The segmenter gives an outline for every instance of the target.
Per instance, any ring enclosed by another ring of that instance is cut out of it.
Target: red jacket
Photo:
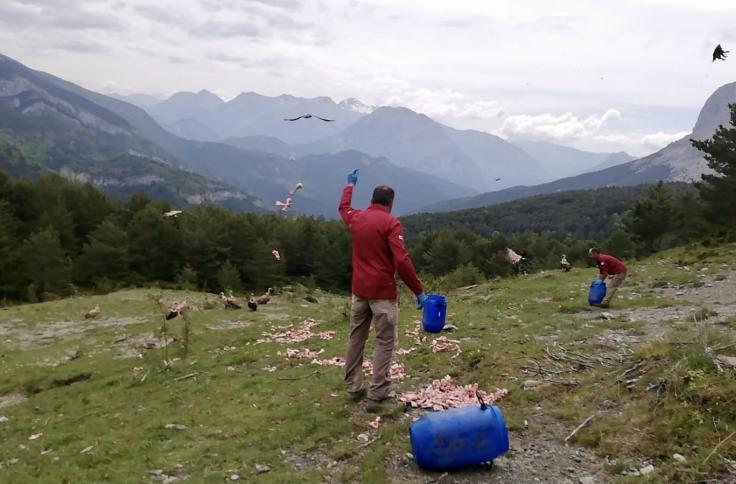
[[[397,299],[397,289],[394,275],[397,271],[401,278],[416,295],[421,294],[423,289],[404,245],[403,229],[399,221],[390,214],[389,208],[378,204],[371,204],[367,210],[355,210],[351,206],[353,186],[347,185],[343,192],[339,208],[340,215],[350,230],[352,239],[352,294],[367,299]]]
[[[603,254],[599,254],[596,258],[597,265],[601,274],[613,275],[627,272],[627,268],[625,264],[618,259],[612,256]]]

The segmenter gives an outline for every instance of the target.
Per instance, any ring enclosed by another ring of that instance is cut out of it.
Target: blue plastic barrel
[[[488,406],[484,409],[474,406],[469,406],[445,411],[427,413],[411,425],[410,432],[413,456],[419,466],[430,470],[442,472],[477,465],[491,461],[507,452],[509,448],[508,431],[502,414],[497,406]]]
[[[422,324],[424,331],[432,333],[437,333],[441,332],[445,324],[445,321],[447,309],[447,303],[445,297],[440,295],[428,295],[428,298],[423,307]]]
[[[589,294],[589,305],[597,305],[601,303],[605,297],[607,289],[605,282],[598,279],[599,280],[594,280],[591,284]]]

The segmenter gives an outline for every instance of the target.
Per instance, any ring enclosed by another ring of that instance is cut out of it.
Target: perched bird
[[[183,212],[180,210],[172,210],[170,211],[164,212],[163,216],[166,218],[175,218],[180,214]]]
[[[234,297],[231,290],[227,297],[222,291],[220,294],[221,299],[226,309],[241,309],[242,307]]]
[[[289,194],[293,197],[296,193],[296,192],[304,187],[302,182],[298,182],[292,189]]]
[[[271,296],[272,288],[268,288],[267,292],[257,299],[256,300],[257,304],[266,304],[271,300]]]
[[[495,180],[496,182],[501,181],[501,178],[495,178]]]
[[[271,252],[272,255],[276,261],[280,261],[281,259],[281,257],[279,251],[274,249]]]
[[[100,309],[99,304],[96,304],[93,309],[92,309],[85,313],[85,319],[92,319],[96,318],[99,314],[100,313]]]
[[[715,60],[725,60],[729,51],[723,50],[723,49],[719,43],[714,50],[713,53],[713,60],[711,61],[715,62]]]
[[[252,311],[257,311],[257,308],[258,304],[252,292],[250,298],[247,304],[248,308]]]
[[[186,301],[179,303],[174,303],[169,309],[166,315],[166,320],[170,320],[175,318],[180,315],[182,315],[185,310],[189,307],[187,302]]]
[[[321,120],[325,122],[332,122],[335,120],[331,119],[327,119],[314,115],[310,114],[306,114],[295,118],[285,118],[284,121],[296,121],[300,119],[306,119],[315,118]]]

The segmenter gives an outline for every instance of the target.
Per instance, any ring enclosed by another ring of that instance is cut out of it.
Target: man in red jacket
[[[627,268],[625,264],[615,257],[601,253],[598,249],[592,247],[589,251],[589,256],[595,260],[600,273],[599,278],[604,282],[609,275],[610,278],[607,284],[606,296],[598,307],[608,308],[613,297],[626,278],[627,274]]]
[[[394,191],[388,186],[375,187],[370,206],[365,211],[351,208],[352,193],[358,177],[358,170],[354,170],[348,177],[348,183],[343,192],[339,207],[340,215],[350,230],[352,241],[352,302],[350,334],[346,358],[345,379],[351,399],[356,402],[361,400],[367,393],[368,401],[366,408],[367,412],[376,413],[382,411],[381,403],[389,398],[390,377],[389,373],[396,340],[398,318],[396,272],[417,297],[417,308],[421,309],[427,298],[404,245],[403,230],[399,221],[390,214],[393,205]],[[364,347],[369,334],[371,321],[375,324],[376,345],[373,357],[373,374],[368,393],[362,387]]]

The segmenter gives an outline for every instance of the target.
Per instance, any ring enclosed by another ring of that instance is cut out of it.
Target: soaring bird
[[[168,311],[166,316],[166,320],[170,320],[175,318],[180,315],[182,315],[185,310],[188,309],[188,303],[186,301],[179,303],[174,303]]]
[[[723,50],[723,49],[719,43],[714,50],[713,55],[713,62],[716,60],[725,60],[729,51]]]
[[[180,214],[183,212],[180,210],[172,210],[170,211],[164,212],[163,216],[166,218],[171,218],[171,217],[175,218]]]
[[[92,319],[96,318],[99,314],[100,313],[100,309],[99,304],[96,304],[94,308],[85,313],[85,319]]]
[[[335,120],[333,119],[327,119],[314,115],[310,114],[306,114],[295,118],[284,118],[284,121],[296,121],[300,119],[306,119],[315,118],[321,120],[325,122],[332,122]]]
[[[496,182],[501,181],[501,178],[495,178],[495,180]]]
[[[302,182],[299,182],[295,184],[295,185],[289,193],[292,197],[295,195],[298,190],[303,189],[304,186]]]
[[[268,288],[267,292],[265,293],[257,299],[256,300],[257,304],[261,305],[262,304],[266,304],[271,300],[271,296],[272,288]]]
[[[257,308],[258,304],[252,292],[250,298],[247,303],[248,308],[252,311],[257,311]]]

